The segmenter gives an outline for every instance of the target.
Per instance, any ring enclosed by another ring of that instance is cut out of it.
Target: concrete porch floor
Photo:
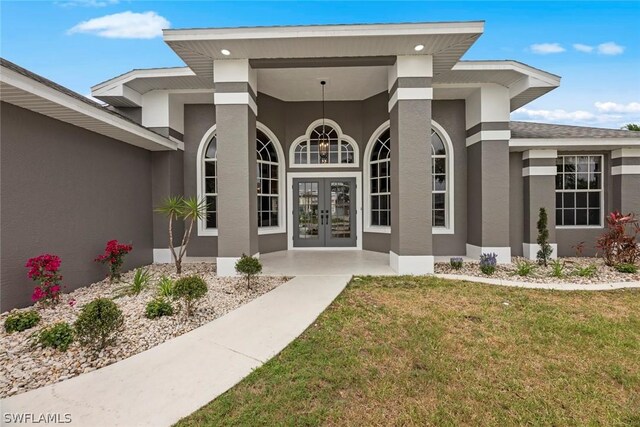
[[[263,265],[263,274],[270,275],[304,276],[329,275],[396,275],[389,265],[389,254],[368,251],[352,250],[287,250],[259,255]]]

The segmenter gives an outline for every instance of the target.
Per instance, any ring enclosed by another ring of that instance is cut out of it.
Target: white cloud
[[[608,55],[618,55],[624,53],[625,47],[619,45],[614,42],[608,42],[606,43],[602,43],[597,46],[597,50],[599,54]]]
[[[170,27],[170,22],[165,18],[152,11],[141,13],[136,13],[127,11],[88,20],[80,23],[68,30],[67,34],[83,33],[94,34],[101,37],[110,38],[147,39],[158,37],[162,35],[162,29]]]
[[[547,54],[560,53],[567,50],[558,43],[542,43],[540,44],[533,44],[529,47],[533,53],[540,54]]]
[[[577,43],[575,44],[573,44],[574,49],[581,52],[587,53],[591,53],[594,49],[594,47],[593,46]]]
[[[640,102],[631,102],[627,104],[622,104],[609,101],[607,102],[596,102],[595,105],[596,109],[600,112],[609,113],[628,113],[626,114],[640,113]]]
[[[587,111],[580,110],[574,111],[567,111],[563,109],[545,110],[534,110],[523,107],[513,112],[513,114],[526,118],[534,119],[553,122],[563,121],[567,121],[571,122],[591,120],[595,119],[595,115]]]
[[[64,7],[73,7],[77,6],[88,7],[105,7],[111,5],[118,4],[120,0],[70,0],[66,1],[56,2],[57,5]]]

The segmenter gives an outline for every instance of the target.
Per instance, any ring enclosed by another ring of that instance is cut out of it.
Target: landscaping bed
[[[192,330],[225,314],[267,292],[288,280],[284,277],[257,276],[252,280],[252,289],[247,289],[247,282],[242,277],[224,278],[215,276],[215,265],[208,263],[184,264],[181,277],[176,275],[174,265],[152,265],[148,267],[151,278],[149,286],[137,295],[121,295],[123,286],[133,280],[134,271],[123,273],[121,282],[111,283],[107,279],[62,295],[59,304],[53,307],[35,306],[42,320],[35,327],[21,332],[8,333],[2,328],[0,338],[0,397],[6,397],[67,379],[111,364],[146,350]],[[97,298],[112,298],[124,315],[124,325],[117,334],[115,342],[101,351],[95,351],[74,341],[65,352],[33,343],[31,336],[46,327],[58,322],[73,323],[84,305]],[[151,319],[145,318],[145,306],[156,296],[158,289],[157,282],[163,275],[173,279],[190,275],[198,275],[206,282],[208,290],[204,297],[198,301],[192,316],[187,317],[183,310],[172,315]],[[4,324],[9,313],[1,313],[0,323]],[[24,312],[35,307],[11,311],[11,313]]]
[[[448,263],[435,263],[435,273],[462,275],[524,282],[543,283],[564,283],[585,284],[610,283],[640,281],[640,272],[634,273],[625,273],[617,271],[614,267],[607,266],[601,258],[577,257],[560,258],[558,261],[563,264],[562,274],[558,277],[552,275],[553,269],[551,262],[545,267],[533,261],[518,257],[512,257],[512,264],[497,264],[494,274],[488,275],[482,272],[478,262],[464,262],[461,268],[455,269]],[[518,275],[518,266],[525,263],[534,265],[530,273],[526,275]]]

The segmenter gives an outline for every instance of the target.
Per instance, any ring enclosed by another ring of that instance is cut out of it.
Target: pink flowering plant
[[[46,305],[53,305],[59,302],[62,277],[59,272],[61,261],[58,256],[49,254],[41,254],[43,255],[29,259],[25,265],[29,270],[28,277],[38,283],[33,292],[32,299],[35,302],[41,302]]]
[[[121,244],[116,240],[111,240],[106,243],[105,253],[95,258],[95,261],[104,264],[108,264],[109,268],[109,277],[111,282],[119,280],[121,276],[121,271],[125,256],[133,249],[131,244]]]

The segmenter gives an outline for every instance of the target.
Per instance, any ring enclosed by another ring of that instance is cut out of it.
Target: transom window
[[[327,119],[324,120],[320,119],[311,124],[304,135],[296,139],[291,146],[290,157],[290,167],[351,167],[358,166],[358,149],[357,145],[353,139],[343,133],[340,127],[334,121]],[[323,145],[321,141],[326,139],[327,143]]]
[[[204,155],[204,196],[207,206],[205,221],[206,228],[217,228],[217,141],[216,134],[213,134],[206,148]]]
[[[258,129],[257,132],[257,183],[258,205],[258,227],[277,227],[279,224],[279,165],[277,152],[274,143],[265,133]]]
[[[371,211],[371,226],[390,226],[390,219],[391,213],[390,200],[390,130],[388,127],[377,139],[372,149],[370,160],[370,177]]]
[[[441,137],[432,128],[431,136],[432,172],[432,225],[435,227],[446,227],[447,195],[447,154],[445,145]]]
[[[556,191],[556,226],[602,226],[603,184],[602,166],[604,157],[600,155],[569,155],[557,157]]]

